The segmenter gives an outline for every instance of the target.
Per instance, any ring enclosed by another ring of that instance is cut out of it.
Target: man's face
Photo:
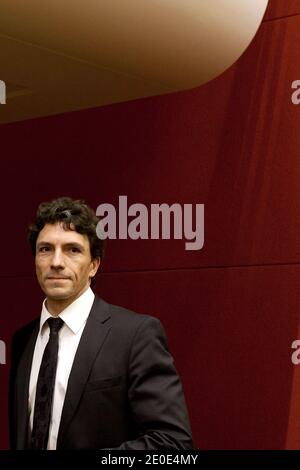
[[[92,260],[90,250],[89,240],[87,236],[71,230],[64,230],[61,224],[58,223],[54,224],[46,224],[39,234],[36,243],[36,251],[35,264],[38,281],[47,298],[53,300],[70,300],[70,303],[80,296],[87,288],[90,284],[90,277],[93,277],[96,273],[100,263],[99,259]]]

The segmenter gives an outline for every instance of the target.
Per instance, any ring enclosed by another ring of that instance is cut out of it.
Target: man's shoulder
[[[117,337],[120,341],[124,340],[126,344],[133,341],[137,342],[141,342],[145,345],[154,341],[159,341],[159,343],[164,345],[165,349],[168,349],[168,343],[166,333],[163,325],[160,319],[152,315],[141,313],[115,304],[109,303],[96,295],[95,309],[94,312],[98,320],[109,322],[113,332],[114,337]]]
[[[41,318],[37,317],[14,332],[12,340],[14,341],[12,342],[19,342],[26,341],[31,334],[32,334],[34,330],[39,324],[40,319]]]
[[[138,312],[134,310],[118,305],[111,303],[109,303],[102,298],[97,296],[95,296],[97,304],[96,303],[97,307],[106,312],[107,317],[111,319],[111,322],[115,325],[119,325],[123,327],[127,327],[131,328],[134,324],[137,327],[142,324],[146,323],[153,323],[160,324],[160,320],[156,317],[152,315]]]
[[[39,318],[37,318],[18,329],[13,335],[11,341],[11,358],[12,364],[17,364],[19,361],[22,354],[25,349],[28,342],[35,329],[38,329],[39,325]]]

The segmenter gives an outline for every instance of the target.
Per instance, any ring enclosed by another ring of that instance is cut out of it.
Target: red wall
[[[1,234],[2,262],[0,266],[2,309],[0,336],[8,345],[13,331],[39,314],[42,297],[34,277],[33,264],[25,238],[25,227],[33,219],[38,202],[62,195],[84,198],[95,209],[102,201],[117,204],[119,195],[128,195],[128,203],[205,203],[205,247],[199,251],[184,251],[184,240],[109,241],[102,271],[98,277],[96,292],[107,300],[160,318],[165,326],[173,354],[183,382],[197,447],[208,449],[272,449],[300,447],[300,410],[297,404],[300,387],[300,366],[293,366],[290,359],[292,340],[299,338],[300,284],[300,214],[299,191],[300,165],[300,108],[291,104],[291,81],[300,78],[299,59],[300,45],[300,1],[271,1],[266,17],[255,39],[240,60],[221,76],[206,85],[191,91],[8,125],[0,126],[1,158],[0,162],[2,227]],[[1,423],[0,448],[7,448],[6,407],[8,364],[0,367],[1,393],[0,411]]]

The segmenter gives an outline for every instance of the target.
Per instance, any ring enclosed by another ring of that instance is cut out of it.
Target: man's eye
[[[41,252],[45,252],[49,250],[49,247],[40,247],[39,251]]]
[[[79,253],[80,251],[78,248],[74,247],[72,247],[71,250],[73,253]]]

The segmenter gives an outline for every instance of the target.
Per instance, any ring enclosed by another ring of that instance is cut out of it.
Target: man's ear
[[[95,257],[97,258],[92,259],[91,264],[92,262],[92,270],[90,274],[90,276],[91,278],[95,276],[100,266],[101,262],[100,257]]]

